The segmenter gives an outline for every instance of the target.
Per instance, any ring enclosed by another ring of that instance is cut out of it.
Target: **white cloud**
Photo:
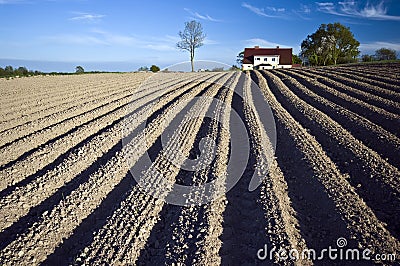
[[[90,32],[97,35],[97,37],[104,41],[107,45],[115,45],[130,46],[135,44],[139,42],[138,41],[137,39],[130,35],[124,35],[112,33],[105,31],[95,29]]]
[[[149,49],[157,51],[177,51],[176,44],[180,39],[176,36],[166,35],[162,37],[148,36],[140,36],[140,40],[138,43],[138,47]]]
[[[48,36],[41,38],[46,42],[54,43],[59,44],[73,44],[90,46],[97,45],[110,46],[114,45],[125,46],[131,46],[136,44],[139,42],[134,37],[129,35],[125,35],[115,34],[99,30],[94,30],[85,33],[77,34],[61,34],[53,36]]]
[[[144,45],[144,48],[151,49],[149,50],[162,51],[171,51],[176,50],[176,48],[171,46],[172,45],[166,44],[162,44],[152,43],[154,44],[149,43],[149,44]]]
[[[311,14],[311,7],[307,5],[301,4],[299,9],[293,9],[292,12],[299,17],[304,20],[309,20],[311,19],[309,15]]]
[[[381,41],[376,41],[378,42],[365,43],[361,43],[359,49],[364,52],[373,52],[381,48],[387,48],[395,50],[399,52],[400,52],[400,43],[385,42]]]
[[[254,39],[249,39],[244,41],[246,47],[252,47],[257,46],[271,48],[278,46],[283,47],[285,47],[285,45],[280,44],[273,42],[271,42],[267,40],[259,38],[252,38]]]
[[[219,44],[219,42],[217,41],[206,38],[203,42],[205,45],[210,45]]]
[[[310,14],[311,12],[311,8],[307,5],[301,4],[301,7],[299,11],[302,13],[306,14]]]
[[[70,18],[69,19],[69,20],[76,21],[95,22],[97,22],[101,20],[106,15],[96,14],[85,13],[79,12],[75,12],[75,16]]]
[[[137,45],[150,49],[160,51],[177,51],[176,44],[178,42],[182,39],[176,36],[167,35],[163,37],[161,37],[141,36],[140,40]],[[220,42],[207,38],[205,38],[204,42],[203,40],[204,45],[214,45],[219,43]]]
[[[242,7],[244,7],[248,9],[254,13],[260,16],[269,17],[276,17],[274,16],[273,16],[266,14],[264,9],[262,8],[255,7],[249,4],[244,2],[243,4],[242,2]]]
[[[165,41],[176,43],[179,41],[180,41],[180,37],[177,36],[167,35],[163,38]]]
[[[330,14],[341,16],[353,17],[369,19],[376,20],[391,20],[400,21],[400,16],[388,15],[388,10],[383,0],[378,3],[374,5],[368,2],[364,7],[359,7],[356,1],[352,0],[347,0],[340,2],[336,5],[331,2],[316,2],[317,7],[318,11]]]
[[[285,10],[285,8],[279,8],[271,7],[267,7],[268,10],[275,12],[284,12]]]
[[[336,9],[334,3],[330,2],[316,2],[317,6],[317,10],[322,12],[331,14],[340,15],[340,14],[336,12]]]
[[[15,4],[23,2],[23,0],[0,0],[0,4]]]
[[[271,18],[282,18],[286,10],[285,8],[279,8],[268,6],[265,8],[261,8],[253,6],[243,1],[242,6],[243,7],[248,9],[252,12],[260,16]]]
[[[334,6],[334,3],[330,2],[316,2],[317,5],[321,8],[326,8],[330,9],[329,8]]]
[[[90,31],[79,34],[61,34],[53,36],[46,36],[39,39],[43,42],[59,45],[62,44],[68,44],[86,46],[102,46],[125,47],[151,50],[158,51],[177,51],[176,44],[180,39],[180,38],[176,36],[166,35],[161,37],[157,36],[138,36],[127,34],[122,34],[114,33],[98,29],[93,29]],[[219,44],[217,41],[206,38],[204,41],[205,45]]]
[[[360,15],[365,17],[380,18],[386,18],[390,17],[398,19],[400,19],[400,17],[398,16],[388,16],[387,13],[387,9],[384,5],[384,3],[382,0],[378,5],[374,6],[371,4],[367,3],[367,4],[359,13]],[[350,10],[350,14],[352,12],[351,8]]]
[[[184,8],[184,10],[196,18],[208,21],[215,22],[221,22],[221,20],[217,19],[214,18],[208,15],[202,15],[197,12],[195,12],[187,8]]]
[[[357,8],[356,3],[355,1],[345,1],[343,2],[339,2],[340,7],[341,5],[341,10],[345,13],[350,13]]]
[[[95,36],[93,36],[82,34],[59,34],[61,35],[50,36],[46,36],[40,39],[48,43],[62,44],[66,44],[87,45],[108,45],[108,43],[104,40]]]

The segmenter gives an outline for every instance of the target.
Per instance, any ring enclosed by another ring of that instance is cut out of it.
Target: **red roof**
[[[279,64],[282,65],[292,65],[292,48],[258,48],[257,46],[253,48],[245,48],[243,62],[243,64],[253,64],[254,62],[254,56],[259,55],[259,56],[266,55],[278,55],[280,56],[280,60]]]

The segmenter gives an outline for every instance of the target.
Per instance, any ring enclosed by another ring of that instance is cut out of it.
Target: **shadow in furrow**
[[[270,246],[270,242],[267,235],[266,229],[268,225],[264,210],[261,202],[259,202],[261,186],[251,192],[248,189],[249,184],[255,170],[256,156],[255,150],[250,147],[249,156],[246,168],[242,176],[238,182],[226,195],[228,203],[223,214],[223,232],[220,238],[222,242],[222,246],[219,252],[221,259],[222,265],[264,265],[272,264],[272,262],[262,261],[257,258],[257,251],[266,245]],[[244,104],[243,100],[239,95],[235,93],[232,100],[232,108],[236,111],[246,128],[247,134],[251,137],[250,129],[244,114]],[[236,87],[236,90],[243,90],[244,84],[244,75],[242,75]]]
[[[151,232],[145,247],[141,250],[140,255],[137,261],[137,265],[167,265],[166,250],[167,246],[171,240],[171,238],[174,232],[173,222],[178,220],[183,207],[169,204],[165,204],[159,214],[159,219],[156,224],[153,228]]]
[[[124,200],[135,185],[137,184],[129,171],[119,184],[114,188],[94,211],[86,218],[82,222],[73,232],[71,236],[64,240],[62,244],[56,248],[54,252],[50,255],[47,258],[41,265],[70,265],[74,262],[73,259],[77,257],[84,247],[90,244],[94,238],[94,234],[106,224],[107,220],[120,205],[120,203]]]
[[[399,108],[391,105],[388,105],[384,102],[380,100],[372,98],[368,98],[368,96],[357,93],[356,90],[363,91],[372,95],[372,93],[364,90],[362,86],[353,84],[347,80],[343,80],[337,77],[329,76],[328,79],[318,77],[317,80],[323,84],[327,86],[334,87],[338,91],[346,94],[350,96],[363,101],[371,105],[375,106],[392,113],[395,114],[399,113]],[[352,89],[348,89],[337,86],[335,86],[335,83],[339,83],[347,86]],[[325,76],[325,73],[313,73],[313,74]],[[388,98],[393,101],[393,97],[392,99]]]
[[[64,137],[75,132],[81,128],[116,111],[120,110],[132,104],[132,102],[127,102],[129,103],[124,104],[109,111],[102,115],[98,116],[71,129],[64,133],[53,138],[42,144],[37,147],[25,152],[16,159],[7,163],[4,165],[0,166],[0,171],[1,171],[26,158],[35,152],[43,148],[47,145],[51,144]],[[23,139],[28,138],[33,135],[39,132],[48,130],[55,126],[59,125],[65,122],[75,118],[89,113],[104,107],[112,103],[114,103],[127,98],[132,98],[132,95],[128,95],[123,97],[104,104],[100,106],[82,113],[65,119],[56,123],[43,128],[14,140],[1,146],[0,149],[4,148]],[[148,96],[149,95],[145,95],[134,100],[136,101]]]
[[[357,242],[350,239],[350,233],[345,222],[327,192],[325,188],[316,177],[311,165],[304,159],[304,155],[297,147],[297,145],[282,121],[275,117],[277,135],[276,159],[282,171],[288,186],[288,194],[293,207],[297,214],[297,219],[299,223],[299,227],[300,233],[306,242],[307,248],[316,250],[318,255],[324,249],[330,246],[335,247],[337,239],[344,236],[348,242],[348,247],[353,248],[357,248]],[[317,265],[326,265],[326,263],[333,265],[331,261],[313,261]],[[258,85],[258,79],[256,75],[252,74],[253,79]],[[275,116],[275,110],[273,110],[274,116]],[[273,85],[268,82],[269,86]]]
[[[351,239],[351,235],[346,224],[331,198],[327,193],[325,188],[318,180],[309,164],[304,160],[304,156],[296,147],[294,141],[283,124],[279,121],[276,121],[277,133],[278,134],[276,155],[278,163],[283,173],[288,186],[288,194],[291,200],[293,207],[297,214],[297,219],[299,223],[299,230],[309,249],[315,249],[318,255],[325,249],[329,247],[337,248],[336,243],[338,238],[343,237],[347,239],[349,248],[357,248],[357,242]],[[312,262],[316,265],[343,265],[343,264],[328,260],[326,255],[324,260]]]
[[[283,78],[282,80],[291,91],[295,93],[298,97],[317,109],[328,115],[331,118],[336,121],[347,130],[355,137],[363,142],[364,144],[380,154],[382,158],[387,158],[389,163],[395,166],[400,164],[400,156],[397,155],[400,153],[400,147],[393,145],[372,131],[368,130],[360,125],[356,123],[349,118],[337,111],[331,107],[320,102],[307,95],[297,87],[293,85],[288,82]],[[275,73],[279,76],[280,74],[279,72]]]
[[[289,71],[285,73],[298,81],[300,83],[308,88],[315,93],[325,98],[330,101],[335,103],[347,109],[364,117],[374,123],[381,126],[385,129],[400,138],[400,122],[389,118],[375,112],[372,112],[368,107],[359,105],[344,99],[333,94],[320,88],[320,87],[305,79],[300,78]]]
[[[122,141],[120,141],[106,153],[95,162],[74,178],[59,189],[51,196],[44,200],[41,204],[34,207],[30,209],[28,213],[2,232],[0,234],[0,249],[4,248],[9,244],[16,239],[18,235],[24,233],[33,223],[42,221],[41,214],[45,211],[51,211],[59,202],[69,195],[83,183],[87,182],[91,174],[93,174],[100,166],[104,164],[116,154],[116,152],[122,150]]]
[[[175,241],[172,240],[174,233],[174,225],[178,224],[179,217],[183,216],[181,211],[190,209],[190,207],[185,207],[168,204],[164,204],[163,208],[159,215],[160,219],[153,228],[147,242],[145,247],[141,251],[140,255],[137,261],[138,265],[161,265],[163,264],[170,265],[177,262],[172,258],[166,257],[167,247]],[[199,144],[200,140],[207,135],[211,120],[206,118],[203,121],[199,131],[197,133],[195,141],[189,153],[189,159],[193,159],[200,155]],[[197,222],[191,233],[193,236],[192,240],[186,237],[185,240],[188,246],[188,251],[185,252],[187,261],[192,262],[196,251],[196,242],[200,241],[196,236],[200,234]],[[194,172],[182,169],[181,168],[176,178],[176,183],[183,185],[189,186],[193,184],[193,176]],[[153,162],[162,149],[161,138],[158,138],[155,145],[149,150]],[[198,207],[199,206],[193,207],[199,211],[195,214],[199,222],[206,223],[204,220],[204,211],[209,204]],[[166,131],[174,132],[175,128],[168,127]],[[203,95],[207,90],[203,90],[198,96],[199,97]],[[220,90],[215,97],[216,99],[221,92]],[[191,102],[188,106],[192,106],[194,102]],[[212,166],[215,162],[215,158],[211,164]],[[185,108],[187,113],[188,109],[189,108]]]
[[[345,79],[341,79],[340,76],[344,76],[346,78],[354,80],[352,81],[357,81],[371,84],[372,85],[381,88],[393,91],[393,88],[389,86],[391,85],[387,83],[382,84],[374,82],[374,80],[360,78],[360,76],[357,72],[357,75],[351,74],[335,69],[333,70],[335,71],[330,70],[328,71],[332,74],[337,75],[335,76],[330,76],[330,79],[344,84],[353,88],[355,88],[361,91],[366,91],[371,94],[390,100],[393,100],[398,102],[400,99],[399,95],[389,95],[381,91],[376,90],[367,88],[359,83],[355,82],[354,83],[350,81]],[[323,74],[327,71],[325,70],[324,72],[318,74]]]
[[[122,141],[120,141],[109,150],[109,151],[99,158],[91,165],[60,188],[52,195],[46,199],[40,204],[30,209],[28,213],[2,232],[0,234],[0,249],[4,248],[17,238],[19,234],[21,234],[27,230],[32,224],[41,220],[41,214],[46,210],[50,212],[61,200],[69,195],[83,183],[87,182],[91,174],[97,171],[100,166],[104,165],[122,149],[123,145]],[[47,171],[52,169],[59,163],[68,157],[68,152],[59,157],[56,161],[45,167],[46,170],[43,169],[37,173],[27,178],[31,181],[40,176],[38,173],[44,174]],[[151,116],[150,119],[154,119],[158,113],[160,113],[187,92],[183,92]],[[130,142],[134,137],[140,133],[141,127],[137,127],[137,129],[132,131],[124,140],[124,144]],[[110,125],[103,129],[98,133],[96,135],[111,129],[116,124],[126,118],[122,118],[115,121]],[[86,141],[89,141],[96,136],[93,135],[87,139],[71,150],[84,145]],[[29,183],[24,180],[24,185]],[[134,112],[127,115],[128,116],[133,114]]]
[[[32,154],[37,151],[71,134],[77,131],[81,128],[85,126],[114,112],[132,104],[133,103],[127,103],[120,106],[112,110],[111,110],[106,113],[81,124],[81,125],[75,127],[62,134],[55,137],[42,144],[37,147],[25,152],[16,159],[7,163],[7,164],[0,166],[0,171],[12,166],[16,163],[25,159]],[[1,149],[6,146],[8,146],[22,139],[27,138],[32,135],[40,131],[48,129],[52,127],[56,124],[47,127],[34,132],[30,134],[17,139],[1,147],[0,148]],[[95,110],[90,110],[84,113],[64,120],[58,123],[56,123],[60,124],[68,120],[84,114],[91,112]],[[125,99],[132,96],[126,96]]]
[[[38,177],[53,169],[69,156],[69,154],[75,150],[83,146],[94,138],[111,129],[118,124],[128,117],[138,112],[138,111],[144,107],[140,107],[132,112],[114,121],[109,125],[103,128],[97,132],[89,136],[83,140],[73,147],[69,149],[64,153],[57,157],[55,160],[33,174],[27,177],[15,184],[8,187],[2,191],[0,191],[0,197],[4,197],[12,193],[17,187],[21,187],[27,185]],[[85,123],[78,127],[74,128],[67,132],[47,142],[39,147],[32,150],[23,155],[24,158],[19,158],[14,161],[9,163],[10,166],[16,162],[25,158],[46,145],[53,143],[59,139],[64,137],[77,131],[79,128],[107,115],[112,112],[129,105],[133,103],[131,102],[118,108]],[[174,102],[178,98],[182,96],[185,92],[179,95],[173,100],[170,102]],[[172,92],[168,92],[163,95],[165,95]],[[151,101],[150,104],[155,101]]]
[[[286,97],[277,89],[275,85],[271,82],[270,87],[276,98],[295,119],[305,128],[307,128],[320,144],[328,155],[339,169],[341,173],[348,173],[350,177],[347,181],[354,187],[357,192],[374,212],[378,218],[387,224],[387,228],[395,237],[400,238],[400,225],[399,221],[392,218],[400,215],[400,203],[398,195],[394,190],[384,183],[379,181],[379,178],[370,177],[374,174],[365,162],[354,155],[352,151],[342,146],[339,141],[332,138],[321,125],[305,117],[303,113],[290,103]]]
[[[39,132],[48,130],[53,127],[61,124],[76,118],[90,113],[94,111],[104,107],[112,103],[119,101],[123,99],[132,97],[132,95],[127,95],[123,97],[103,104],[99,106],[79,114],[74,115],[55,123],[39,129],[26,135],[20,137],[0,146],[0,150],[19,141],[23,139],[28,138],[33,135],[38,133]],[[31,121],[24,124],[15,126],[6,130],[7,131],[23,126],[30,123],[34,122],[36,121]],[[54,115],[55,114],[50,114],[50,115],[39,118],[43,120],[50,117]]]

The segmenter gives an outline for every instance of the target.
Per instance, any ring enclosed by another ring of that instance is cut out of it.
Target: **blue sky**
[[[396,0],[363,1],[347,0],[333,1],[325,0],[311,1],[265,0],[227,1],[222,0],[184,1],[150,1],[60,0],[0,0],[0,64],[3,68],[5,64],[24,65],[31,69],[38,69],[44,71],[73,71],[73,66],[80,64],[87,70],[107,70],[132,71],[141,66],[155,64],[163,67],[190,59],[188,53],[177,50],[174,46],[178,40],[178,32],[183,29],[185,21],[195,19],[201,23],[207,36],[203,46],[197,50],[196,59],[221,61],[230,65],[234,64],[236,55],[246,47],[257,45],[264,47],[279,45],[283,47],[293,47],[295,54],[299,52],[300,44],[305,37],[315,31],[321,23],[339,22],[349,27],[361,44],[360,50],[364,53],[373,53],[377,48],[386,47],[400,51],[400,1]]]

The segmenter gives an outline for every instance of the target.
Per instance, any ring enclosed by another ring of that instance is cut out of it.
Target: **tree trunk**
[[[194,51],[191,51],[191,71],[194,72]]]

